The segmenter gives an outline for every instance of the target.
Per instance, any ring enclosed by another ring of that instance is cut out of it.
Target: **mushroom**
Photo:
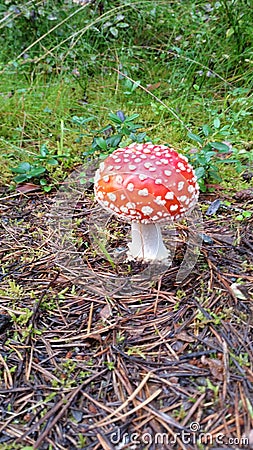
[[[118,148],[103,161],[96,172],[94,182],[95,198],[102,207],[124,220],[131,222],[131,232],[132,242],[128,244],[128,260],[137,259],[147,262],[163,261],[168,259],[169,253],[163,242],[161,231],[161,225],[172,220],[177,220],[181,218],[197,204],[199,189],[196,176],[186,157],[177,153],[175,150],[164,145],[155,145],[151,143],[134,143],[124,148]]]

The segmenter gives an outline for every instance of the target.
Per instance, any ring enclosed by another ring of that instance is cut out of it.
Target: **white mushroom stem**
[[[150,262],[161,261],[167,260],[169,256],[169,252],[166,248],[163,242],[160,225],[154,224],[145,224],[136,222],[132,222],[131,231],[132,242],[128,244],[129,250],[127,253],[128,257],[128,260],[137,259],[142,260],[145,262]]]

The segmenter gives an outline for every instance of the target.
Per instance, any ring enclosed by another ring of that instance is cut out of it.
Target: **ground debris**
[[[1,250],[2,286],[0,292],[1,314],[9,320],[1,329],[0,360],[1,375],[0,396],[1,411],[0,426],[0,444],[19,448],[26,446],[41,450],[84,449],[158,448],[187,450],[199,448],[201,442],[205,449],[220,447],[215,440],[218,433],[237,440],[252,435],[253,380],[252,322],[253,240],[252,223],[248,220],[233,224],[229,210],[204,219],[204,233],[212,238],[212,245],[204,242],[198,262],[183,285],[176,285],[176,273],[184,245],[185,229],[179,228],[177,235],[178,244],[172,266],[159,279],[150,283],[141,276],[138,288],[131,293],[128,281],[124,289],[113,282],[119,274],[125,277],[130,270],[141,271],[140,265],[113,267],[107,259],[95,254],[88,240],[86,223],[87,213],[93,209],[92,201],[86,198],[76,213],[78,220],[74,227],[77,237],[77,252],[84,252],[88,267],[79,274],[76,265],[67,273],[55,260],[55,255],[50,244],[53,232],[48,223],[52,202],[52,197],[31,193],[26,197],[14,197],[1,202],[4,218],[1,225]],[[117,246],[124,246],[125,225],[119,224],[117,231]],[[236,294],[233,285],[239,288],[243,295]],[[229,447],[224,439],[223,449]]]

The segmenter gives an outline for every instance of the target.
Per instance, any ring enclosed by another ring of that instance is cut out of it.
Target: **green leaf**
[[[220,127],[220,119],[217,117],[216,117],[213,122],[214,127],[217,129],[221,128]]]
[[[17,183],[21,183],[27,180],[28,179],[30,178],[26,176],[28,175],[26,174],[22,174],[24,175],[19,175],[15,177],[14,176],[14,181]]]
[[[33,169],[26,175],[28,175],[30,179],[31,178],[36,177],[42,174],[43,173],[45,173],[46,169],[47,168],[42,167],[38,167]]]
[[[52,190],[53,186],[49,185],[50,186],[44,186],[43,189],[45,192],[50,192]]]
[[[132,135],[130,135],[131,139],[135,140],[136,142],[140,143],[144,141],[146,137],[146,132],[141,132],[143,133],[140,133],[133,135],[133,138],[132,137]]]
[[[96,145],[100,148],[105,151],[107,150],[107,144],[105,140],[106,139],[100,138],[95,138]]]
[[[207,189],[205,185],[204,179],[203,178],[199,178],[201,179],[198,179],[198,182],[201,192],[206,192],[207,190]]]
[[[212,158],[215,154],[215,152],[213,151],[206,151],[206,152],[202,154],[202,158],[203,162],[208,163],[210,162]]]
[[[122,124],[123,122],[118,115],[117,115],[113,113],[109,113],[109,115],[108,116],[111,121],[117,124]]]
[[[106,139],[107,147],[116,147],[118,146],[122,139],[122,135],[120,134],[115,134],[117,135],[110,136],[110,137]]]
[[[88,122],[89,122],[95,119],[95,116],[90,116],[92,117],[85,118],[81,116],[80,117],[76,116],[73,116],[72,121],[75,124],[79,126],[81,126]]]
[[[219,142],[210,142],[211,147],[219,151],[220,152],[225,153],[229,152],[230,149],[229,148],[227,145]]]
[[[131,122],[138,118],[139,116],[140,115],[136,113],[131,115],[127,117],[126,117],[125,121],[126,123]],[[141,83],[139,82],[138,82],[139,84],[138,85]]]
[[[205,136],[208,137],[212,130],[211,129],[208,125],[203,125],[202,129]]]
[[[25,174],[25,173],[29,172],[32,166],[31,167],[30,163],[26,162],[21,162],[23,163],[20,163],[17,167],[11,168],[11,171],[15,173],[21,174]]]
[[[188,132],[187,136],[191,139],[201,144],[202,146],[203,144],[203,140],[197,135],[193,133],[189,132]]]
[[[112,24],[112,22],[108,21],[106,22],[102,25],[103,30],[105,28],[106,28],[110,27]]]
[[[110,33],[116,38],[118,37],[118,29],[115,27],[111,27],[110,29]]]
[[[40,153],[42,157],[46,157],[48,154],[49,153],[47,148],[46,144],[42,144],[40,149]]]
[[[206,172],[204,168],[205,167],[198,167],[194,170],[196,175],[198,179],[200,179],[204,177]]]
[[[118,14],[115,18],[115,22],[117,22],[121,21],[126,17],[122,14]]]
[[[117,24],[117,27],[120,28],[128,28],[129,26],[129,24],[124,22],[121,22]]]
[[[48,164],[52,166],[58,165],[58,160],[54,158],[50,158],[47,160],[47,164]]]

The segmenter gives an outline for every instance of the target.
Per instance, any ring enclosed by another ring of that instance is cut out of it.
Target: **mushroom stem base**
[[[160,225],[154,224],[146,224],[135,222],[133,222],[131,226],[131,232],[132,242],[128,244],[129,250],[127,253],[128,259],[129,260],[137,259],[146,262],[158,261],[167,260],[169,256],[169,253],[165,246],[163,242]]]

